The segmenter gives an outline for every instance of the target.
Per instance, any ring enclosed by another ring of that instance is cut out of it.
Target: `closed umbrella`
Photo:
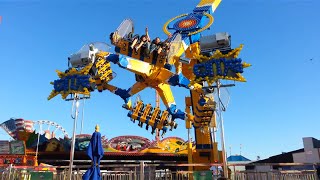
[[[92,135],[89,145],[87,149],[87,154],[90,158],[92,161],[92,165],[86,172],[83,176],[82,179],[85,180],[101,180],[100,169],[99,164],[100,166],[100,161],[104,154],[102,145],[101,140],[101,135],[99,131],[99,126],[97,125],[95,129],[95,131]]]

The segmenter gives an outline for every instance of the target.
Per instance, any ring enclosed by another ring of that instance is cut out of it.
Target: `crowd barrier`
[[[168,169],[163,169],[149,168],[149,170],[143,170],[154,166],[146,164],[142,166],[143,168],[136,164],[126,165],[129,167],[135,167],[134,170],[110,171],[112,170],[101,170],[101,174],[102,180],[187,180],[191,179],[198,180],[218,180],[221,176],[211,171],[205,171],[201,172],[195,171],[172,171]],[[39,179],[48,180],[69,180],[68,174],[69,170],[67,166],[50,166],[50,170],[42,171],[35,171],[34,167],[26,166],[22,167],[14,166],[10,166],[1,169],[0,174],[0,180],[41,180]],[[259,172],[251,170],[237,171],[231,171],[229,179],[232,180],[319,180],[318,174],[316,169],[312,170],[274,170]],[[82,176],[85,172],[85,169],[90,166],[74,166],[72,173],[72,180],[82,180]],[[235,164],[228,168],[234,168]],[[120,163],[118,166],[124,167]],[[117,167],[117,165],[113,165],[113,167]],[[177,164],[179,167],[181,164]]]

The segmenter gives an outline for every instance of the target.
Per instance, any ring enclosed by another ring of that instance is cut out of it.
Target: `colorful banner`
[[[15,141],[11,141],[10,144],[10,154],[25,154],[25,146],[23,141],[18,141],[19,140]]]
[[[80,134],[82,135],[78,135],[76,136],[75,149],[77,151],[86,151],[86,150],[89,145],[91,139],[91,135],[89,134]]]
[[[10,146],[9,141],[0,141],[0,154],[10,154]]]
[[[179,152],[187,149],[187,142],[182,139],[183,138],[175,137],[169,137],[160,141],[157,146],[163,150],[173,153],[177,153]]]
[[[109,145],[111,149],[116,151],[131,152],[137,152],[149,147],[151,143],[147,138],[145,138],[137,136],[119,136],[114,138],[113,138],[109,141]]]

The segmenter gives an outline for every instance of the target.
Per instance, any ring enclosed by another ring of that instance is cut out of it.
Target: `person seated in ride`
[[[115,32],[110,33],[110,38],[109,36],[111,43],[112,44],[114,45],[117,46],[121,39],[122,39],[118,32],[119,31],[115,31]]]
[[[159,37],[156,37],[152,42],[150,46],[150,53],[154,52],[155,51],[158,53],[156,54],[160,54],[168,41],[170,40],[171,36],[171,34],[170,34],[167,39],[163,42],[162,43]]]
[[[133,35],[133,32],[130,32],[126,37],[125,39],[129,41],[131,49],[132,49],[133,46],[131,45],[135,45],[138,41],[140,38],[138,34]]]
[[[167,56],[170,50],[170,43],[168,42],[164,42],[163,41],[162,46],[163,51]]]
[[[154,51],[158,53],[159,55],[162,50],[162,45],[161,41],[159,37],[157,37],[151,42],[150,49],[150,53],[153,53]]]
[[[141,36],[138,43],[139,43],[137,46],[137,44],[133,42],[131,46],[131,48],[135,50],[137,52],[142,46],[146,47],[149,52],[150,44],[150,38],[148,33],[148,29],[146,26],[145,32],[146,34]]]

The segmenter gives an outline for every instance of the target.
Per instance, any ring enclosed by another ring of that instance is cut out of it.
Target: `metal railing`
[[[131,168],[131,170],[122,170],[118,171],[112,170],[101,170],[101,174],[102,180],[184,180],[195,179],[193,180],[201,179],[216,180],[220,178],[219,174],[212,173],[211,171],[203,171],[205,176],[206,177],[201,177],[201,173],[194,171],[172,171],[168,169],[157,170],[150,164],[143,165],[143,169],[138,164],[125,165]],[[312,170],[286,170],[288,171],[270,169],[270,170],[262,172],[252,170],[242,171],[231,171],[229,179],[234,180],[319,180],[316,169]],[[10,166],[12,167],[3,168],[0,172],[0,180],[32,180],[34,175],[45,177],[47,174],[48,178],[45,180],[68,180],[68,166],[49,166],[52,168],[56,168],[59,170],[51,171],[39,171],[35,172],[34,167],[18,167]],[[71,180],[82,180],[82,177],[86,170],[89,166],[74,166]],[[123,163],[116,165],[112,165],[112,167],[124,167]],[[110,165],[103,165],[100,167],[110,167]],[[177,164],[176,167],[181,166],[181,164]],[[233,169],[235,165],[232,165]],[[228,168],[232,169],[232,167]]]
[[[318,180],[318,178],[316,172],[312,171],[308,171],[310,172],[243,172],[235,173],[231,178],[231,179],[236,180]]]

